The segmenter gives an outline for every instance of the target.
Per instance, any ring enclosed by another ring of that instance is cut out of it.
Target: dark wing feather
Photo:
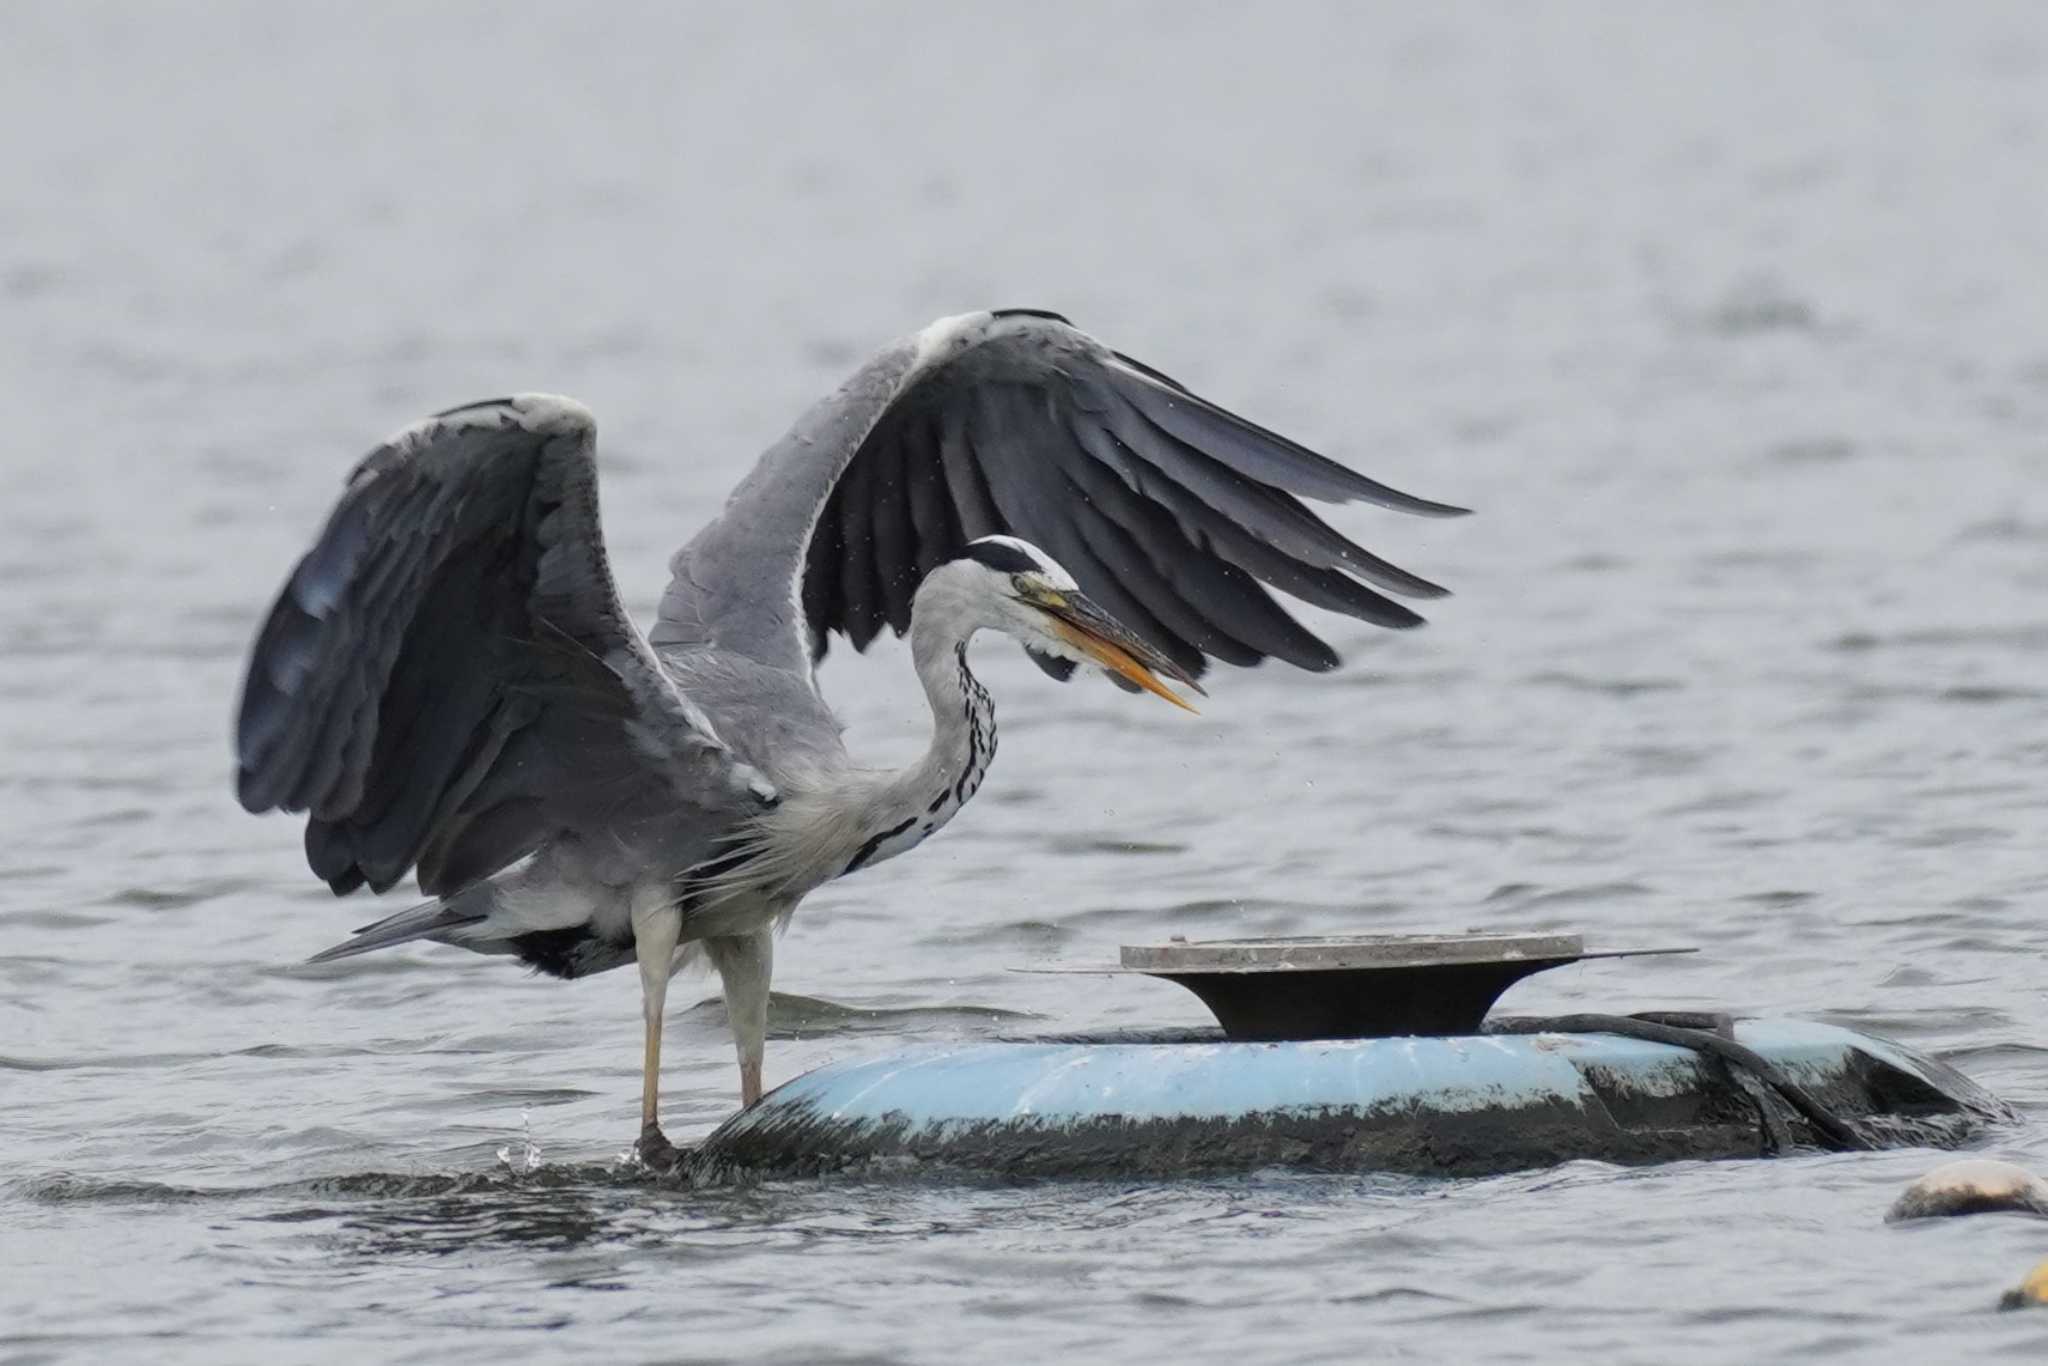
[[[965,320],[940,359],[922,360],[837,474],[806,552],[801,593],[811,650],[821,655],[833,630],[863,649],[885,622],[900,634],[909,626],[908,591],[927,573],[984,534],[1011,533],[1039,545],[1069,570],[1086,593],[1190,672],[1201,672],[1208,657],[1247,665],[1271,656],[1317,671],[1337,664],[1336,652],[1287,614],[1267,588],[1388,628],[1411,627],[1422,618],[1384,594],[1429,598],[1445,590],[1364,550],[1318,518],[1299,499],[1363,500],[1410,513],[1445,517],[1464,511],[1396,491],[1201,398],[1161,373],[1103,346],[1051,313],[1010,310]]]
[[[899,635],[909,629],[912,598],[921,576],[917,572],[915,550],[908,556],[889,555],[882,547],[920,544],[914,528],[908,469],[908,442],[877,451],[873,467],[873,487],[869,509],[873,531],[872,545],[876,548],[875,571],[883,620]]]
[[[606,562],[597,520],[593,423],[570,400],[528,395],[454,410],[404,431],[360,463],[318,541],[296,567],[259,634],[243,689],[237,726],[238,796],[248,810],[306,811],[308,863],[338,892],[391,886],[416,864],[425,891],[443,895],[492,874],[563,833],[689,843],[693,827],[710,836],[773,795],[761,778],[732,757],[701,713],[676,691],[623,612]]]
[[[858,649],[864,649],[881,628],[884,618],[881,577],[877,564],[875,537],[875,472],[872,464],[864,463],[846,472],[851,488],[847,499],[836,508],[842,542],[840,586],[841,614],[837,619]]]
[[[951,494],[943,479],[908,477],[912,522],[916,535],[916,578],[918,582],[945,560],[948,547],[964,543],[968,538],[962,532]],[[905,472],[926,471],[940,464],[939,427],[935,415],[926,413],[907,425],[902,437]]]

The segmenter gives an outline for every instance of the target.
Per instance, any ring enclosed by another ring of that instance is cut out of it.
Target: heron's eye
[[[1012,583],[1014,591],[1021,597],[1030,597],[1035,595],[1035,585],[1028,576],[1022,574],[1012,575]]]

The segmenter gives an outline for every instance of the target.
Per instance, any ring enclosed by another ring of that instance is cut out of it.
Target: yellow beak
[[[1135,635],[1086,598],[1074,593],[1050,594],[1030,599],[1051,617],[1050,628],[1081,653],[1115,675],[1193,714],[1197,709],[1163,683],[1157,674],[1163,673],[1200,695],[1204,692],[1197,681],[1180,666]]]

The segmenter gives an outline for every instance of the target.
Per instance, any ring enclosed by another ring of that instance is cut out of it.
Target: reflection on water
[[[598,1205],[580,1184],[576,1187],[532,1185],[481,1195],[436,1197],[415,1201],[381,1203],[366,1211],[345,1212],[311,1207],[262,1217],[277,1222],[333,1221],[332,1231],[323,1231],[323,1240],[338,1257],[374,1260],[457,1254],[466,1256],[496,1248],[568,1251],[601,1241],[614,1246],[638,1241],[628,1212]]]
[[[1031,1013],[977,1005],[940,1005],[866,1008],[785,992],[771,993],[768,1037],[783,1040],[877,1035],[903,1037],[928,1033],[978,1033],[1034,1017]],[[708,1036],[729,1037],[723,999],[714,996],[677,1015]]]

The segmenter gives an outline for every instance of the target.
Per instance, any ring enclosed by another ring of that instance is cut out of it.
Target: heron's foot
[[[635,1154],[641,1163],[650,1170],[662,1174],[673,1173],[680,1165],[681,1154],[667,1138],[657,1123],[646,1124],[635,1146]]]

